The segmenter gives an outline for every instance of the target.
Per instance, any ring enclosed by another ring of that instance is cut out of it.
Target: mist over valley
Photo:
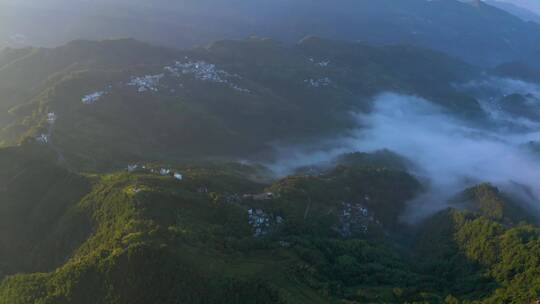
[[[540,26],[533,1],[385,0],[288,0],[73,1],[59,0],[27,1],[0,0],[0,304],[165,304],[432,303],[449,304],[538,303],[540,295]]]

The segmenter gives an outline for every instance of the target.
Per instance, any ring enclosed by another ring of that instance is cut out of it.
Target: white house
[[[171,174],[171,170],[169,169],[161,168],[159,172],[160,174],[160,175],[164,176],[169,175]]]
[[[98,91],[84,96],[81,100],[83,103],[89,105],[89,104],[93,104],[106,94],[106,92],[102,91]]]
[[[47,119],[48,123],[52,124],[55,123],[55,122],[57,118],[56,114],[53,112],[51,112],[47,114]]]
[[[37,137],[36,136],[36,141],[39,143],[43,144],[47,144],[49,141],[49,136],[45,134],[42,134]]]
[[[159,91],[159,86],[161,79],[166,75],[162,74],[158,74],[156,75],[147,75],[140,77],[132,77],[131,79],[127,84],[128,86],[137,87],[138,92],[141,93],[149,91],[155,92]]]

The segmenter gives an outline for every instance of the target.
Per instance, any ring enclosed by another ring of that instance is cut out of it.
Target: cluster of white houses
[[[53,112],[49,112],[47,115],[47,121],[49,124],[53,124],[55,123],[57,119],[57,115]]]
[[[91,93],[82,97],[81,101],[83,102],[81,103],[88,105],[93,104],[100,100],[101,98],[107,94],[107,92],[105,91],[96,91],[98,92]]]
[[[144,165],[132,164],[127,166],[127,170],[129,173],[140,172],[147,172],[161,175],[162,176],[170,176],[175,178],[175,179],[180,181],[184,179],[184,176],[179,172],[177,172],[169,168],[161,168],[157,169],[153,168],[148,168]]]
[[[329,86],[332,82],[329,77],[323,77],[325,78],[313,79],[305,79],[304,82],[310,86],[316,88],[325,87]]]
[[[179,62],[181,61],[177,61],[171,66],[166,66],[165,70],[170,72],[172,75],[177,76],[190,74],[194,76],[198,80],[214,82],[219,83],[226,83],[228,82],[226,78],[229,78],[233,75],[223,70],[217,69],[215,65],[208,63],[204,61],[189,61],[185,63]]]
[[[150,91],[155,92],[159,91],[159,84],[162,78],[166,75],[162,73],[163,74],[151,75],[147,75],[139,77],[132,77],[130,81],[126,84],[129,86],[136,87],[139,93]]]
[[[276,225],[282,224],[285,220],[280,216],[276,216],[269,214],[265,212],[261,209],[248,209],[248,224],[252,227],[253,231],[253,237],[261,237],[267,235],[272,232]]]
[[[330,64],[331,63],[330,60],[322,59],[324,60],[318,61],[313,58],[314,57],[309,57],[308,60],[316,65],[320,67],[328,67]]]
[[[257,201],[271,200],[280,197],[272,192],[263,192],[265,193],[255,194],[245,194],[241,197],[244,199],[249,199]]]
[[[240,79],[240,76],[217,68],[216,65],[200,60],[190,61],[186,56],[187,62],[176,61],[173,65],[163,67],[164,73],[153,75],[146,75],[137,77],[133,77],[125,84],[131,87],[135,87],[139,93],[150,92],[158,92],[160,88],[160,83],[163,78],[167,76],[178,78],[182,75],[191,75],[198,80],[224,84],[236,91],[244,93],[250,93],[249,89],[243,88],[231,81],[231,79]],[[107,90],[93,92],[83,96],[81,100],[83,104],[90,105],[95,103],[108,94]],[[329,86],[331,82],[330,78],[325,77],[316,79],[312,78],[303,80],[310,87],[319,88]],[[316,61],[312,58],[308,59],[319,67],[326,67],[330,64],[330,60]],[[173,88],[169,92],[174,92],[177,90]],[[113,86],[108,86],[109,91]],[[181,83],[179,86],[184,87]]]
[[[323,67],[328,67],[330,65],[330,61],[328,60],[323,60],[325,61],[321,61],[317,63],[318,66]]]
[[[340,225],[338,230],[342,237],[349,237],[357,233],[367,233],[370,223],[379,223],[370,212],[367,207],[360,203],[343,202],[342,205],[341,214],[339,215]],[[365,201],[369,201],[369,197],[365,196]]]
[[[41,134],[39,135],[35,138],[38,143],[43,144],[48,144],[49,142],[49,135],[47,134]]]
[[[153,92],[158,92],[162,88],[167,88],[162,84],[162,80],[166,77],[178,78],[183,75],[190,75],[197,80],[223,84],[236,91],[244,93],[250,93],[250,90],[243,88],[231,81],[231,79],[240,79],[240,76],[217,68],[216,65],[201,60],[195,61],[191,61],[186,57],[187,62],[176,61],[173,65],[165,66],[162,73],[153,75],[135,76],[131,77],[129,81],[125,82],[124,85],[136,88],[138,93]],[[81,99],[82,103],[86,105],[94,104],[108,94],[112,87],[110,84],[105,90],[95,92],[85,95]],[[176,92],[176,88],[171,88],[168,90],[172,93]],[[178,87],[182,88],[183,84],[179,83]]]
[[[173,76],[178,77],[181,75],[192,75],[196,79],[203,81],[226,84],[231,88],[237,91],[247,93],[251,92],[248,89],[242,88],[230,81],[229,79],[234,78],[239,79],[240,76],[217,68],[215,64],[213,64],[200,60],[198,61],[190,61],[184,62],[176,61],[173,65],[164,67],[164,70],[168,72]]]
[[[54,112],[49,112],[46,117],[49,127],[47,131],[47,133],[43,133],[34,138],[38,143],[43,144],[47,144],[51,141],[50,140],[52,129],[52,125],[54,125],[58,117],[57,116]]]
[[[267,235],[273,231],[274,228],[284,222],[284,218],[277,215],[267,213],[260,209],[249,208],[247,211],[248,219],[248,223],[252,228],[254,237],[261,237]],[[163,176],[169,176],[173,177],[177,180],[181,181],[185,178],[181,173],[169,168],[150,168],[145,165],[133,164],[127,165],[127,170],[129,173],[140,172],[146,172],[156,174]],[[245,195],[234,194],[225,196],[225,203],[237,203],[239,204],[246,200],[250,201],[261,201],[270,200],[280,197],[272,192],[265,192],[260,194],[243,194]],[[209,193],[209,189],[206,187],[201,187],[197,188],[197,193],[205,194]],[[135,188],[130,191],[135,194],[143,190],[139,188]]]

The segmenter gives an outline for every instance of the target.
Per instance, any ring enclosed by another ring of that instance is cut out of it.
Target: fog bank
[[[411,162],[409,171],[425,183],[427,191],[411,204],[405,220],[414,221],[447,207],[447,199],[468,187],[484,182],[489,182],[509,192],[523,194],[521,198],[532,207],[540,211],[540,205],[536,203],[540,197],[540,153],[532,149],[530,142],[540,140],[539,124],[530,117],[522,117],[517,113],[509,113],[504,110],[508,107],[503,103],[512,103],[508,96],[525,96],[522,106],[536,108],[540,106],[540,88],[534,85],[507,79],[489,79],[480,83],[471,83],[462,87],[476,94],[490,118],[490,125],[480,127],[474,122],[463,121],[454,116],[446,110],[422,98],[391,93],[384,93],[375,97],[373,110],[370,114],[353,113],[359,128],[339,138],[325,141],[318,149],[314,147],[280,147],[279,152],[285,157],[269,166],[276,172],[282,174],[295,167],[306,166],[328,161],[343,153],[360,151],[371,152],[383,149],[388,149],[405,157]]]

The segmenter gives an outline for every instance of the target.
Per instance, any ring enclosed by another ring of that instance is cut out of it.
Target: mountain
[[[11,48],[0,52],[0,105],[3,110],[0,138],[5,146],[0,152],[0,304],[251,303],[527,303],[537,301],[540,237],[536,204],[536,155],[530,132],[537,132],[539,89],[535,84],[499,76],[513,72],[512,63],[505,69],[481,69],[442,53],[409,45],[380,46],[310,37],[293,44],[254,37],[243,40],[222,40],[203,47],[180,50],[154,46],[131,39],[95,41],[78,40],[56,48]],[[316,161],[305,166],[295,147],[313,148]],[[382,151],[357,144],[387,138]],[[281,157],[295,164],[280,172],[272,166]],[[341,137],[354,141],[353,150],[339,148]],[[451,186],[436,188],[441,180]]]
[[[100,176],[66,176],[59,167],[57,174],[50,175],[48,160],[33,161],[35,154],[26,154],[42,146],[31,144],[0,152],[0,159],[7,164],[20,159],[13,171],[6,172],[2,185],[6,196],[19,192],[20,186],[33,188],[32,194],[15,196],[9,201],[2,200],[1,208],[14,211],[3,215],[10,221],[2,221],[5,233],[0,235],[1,243],[13,245],[20,243],[31,253],[40,253],[39,258],[32,255],[6,255],[8,247],[2,247],[2,262],[11,267],[3,270],[3,275],[9,275],[0,286],[0,303],[149,303],[168,303],[175,301],[206,303],[326,303],[332,296],[317,292],[303,277],[305,262],[292,246],[299,242],[299,249],[319,246],[300,236],[315,235],[331,237],[342,234],[364,234],[364,227],[373,226],[374,233],[382,223],[390,225],[395,222],[395,215],[383,216],[384,205],[395,205],[398,211],[406,199],[413,195],[418,185],[412,177],[403,172],[368,169],[354,170],[338,169],[316,178],[292,177],[270,185],[251,180],[249,176],[255,169],[240,165],[214,165],[203,167],[176,167],[174,171],[183,173],[182,181],[153,172],[150,166],[133,173],[118,173]],[[342,200],[363,199],[366,207],[381,215],[381,224],[366,216],[345,222],[341,217]],[[356,248],[377,251],[377,247],[353,241],[342,241]],[[257,198],[266,187],[275,193],[275,198]],[[377,192],[375,185],[397,187],[395,192]],[[351,192],[344,190],[359,182],[366,186]],[[323,193],[316,190],[321,184],[333,190]],[[392,272],[390,261],[394,258],[389,255],[385,271]],[[44,200],[33,199],[44,195],[40,191],[48,188]],[[57,191],[64,187],[70,188],[73,194]],[[45,264],[37,263],[42,260],[59,262]],[[16,243],[9,242],[15,236],[19,237]],[[22,249],[17,246],[8,248],[15,251]],[[328,246],[337,246],[328,239]],[[307,201],[304,195],[312,196]],[[273,241],[267,242],[271,234]]]
[[[113,40],[98,42],[78,41],[53,49],[9,49],[0,54],[1,108],[10,115],[4,118],[0,138],[8,145],[36,139],[54,148],[68,165],[90,169],[120,167],[142,160],[189,160],[195,158],[245,157],[269,152],[269,144],[279,141],[284,143],[335,134],[356,126],[350,111],[370,111],[373,96],[388,90],[422,96],[463,117],[481,119],[484,114],[477,99],[455,88],[452,84],[477,77],[481,71],[462,62],[434,51],[408,46],[373,47],[365,44],[333,41],[311,37],[291,46],[271,40],[256,38],[238,41],[230,40],[217,42],[208,46],[183,51],[155,47],[131,40]]]
[[[540,15],[532,11],[520,6],[511,3],[500,1],[494,0],[484,1],[490,5],[506,11],[513,15],[518,17],[525,21],[531,21],[540,24]]]
[[[453,204],[478,213],[485,217],[500,221],[511,223],[518,223],[524,221],[534,223],[534,217],[531,217],[532,211],[526,210],[525,204],[516,202],[511,198],[497,188],[489,184],[482,184],[464,190],[462,193],[453,199]]]
[[[539,229],[525,222],[514,223],[487,210],[502,210],[506,208],[505,194],[487,184],[463,191],[467,198],[480,203],[481,209],[449,209],[434,215],[417,227],[404,225],[398,219],[409,200],[421,193],[420,183],[405,171],[383,168],[380,157],[367,155],[353,166],[339,165],[314,175],[297,174],[276,180],[267,179],[262,168],[230,163],[208,163],[204,165],[168,166],[161,164],[142,164],[129,172],[78,175],[55,165],[54,154],[34,142],[0,151],[0,162],[5,169],[0,177],[0,204],[3,228],[0,237],[1,276],[0,303],[75,303],[79,304],[162,303],[338,303],[343,301],[377,303],[490,303],[516,301],[527,303],[537,299]],[[162,174],[164,167],[172,172]]]
[[[168,50],[152,47],[142,43],[131,40],[121,40],[117,41],[105,41],[99,44],[82,41],[75,41],[54,50],[33,48],[13,49],[6,49],[0,53],[0,67],[2,75],[2,82],[0,89],[3,93],[1,110],[3,117],[11,107],[24,102],[33,97],[47,86],[47,81],[54,78],[60,74],[85,69],[90,67],[97,68],[118,68],[138,64],[166,62],[174,57],[174,53]]]
[[[447,288],[450,295],[446,297],[446,303],[500,303],[509,302],[534,303],[537,299],[537,293],[525,286],[538,286],[537,273],[539,268],[534,257],[538,254],[537,250],[540,239],[538,229],[530,224],[522,223],[517,225],[509,226],[474,213],[452,209],[436,215],[426,222],[418,239],[419,257],[423,258],[419,269],[440,274],[435,284],[443,288]],[[468,294],[464,297],[458,295]]]
[[[54,0],[30,1],[0,0],[0,304],[355,304],[359,303],[452,304],[540,303],[540,91],[539,26],[482,0],[257,0],[111,0]]]
[[[17,272],[38,271],[61,265],[70,252],[79,244],[77,240],[86,235],[84,226],[74,227],[68,231],[59,227],[60,223],[82,224],[77,214],[66,212],[91,189],[91,184],[87,179],[57,166],[55,162],[54,153],[37,145],[27,145],[24,149],[15,147],[3,149],[0,156],[2,169],[0,197],[2,201],[0,208],[2,225],[0,247],[0,273],[4,275]],[[65,239],[69,234],[70,240]]]
[[[366,42],[372,44],[388,44],[405,43],[442,51],[475,65],[494,66],[505,62],[537,57],[540,33],[540,26],[531,22],[526,22],[501,9],[479,2],[475,5],[455,0],[434,1],[416,0],[386,0],[370,1],[341,0],[337,3],[319,0],[276,1],[262,0],[255,4],[251,1],[237,0],[225,3],[214,0],[195,1],[191,0],[147,2],[105,1],[57,1],[49,0],[38,3],[7,1],[1,2],[0,17],[5,24],[0,30],[0,45],[22,46],[27,45],[56,46],[75,39],[84,38],[94,40],[130,37],[156,44],[175,48],[206,44],[213,41],[225,39],[240,39],[254,34],[290,43],[309,35],[313,35],[331,39]]]

